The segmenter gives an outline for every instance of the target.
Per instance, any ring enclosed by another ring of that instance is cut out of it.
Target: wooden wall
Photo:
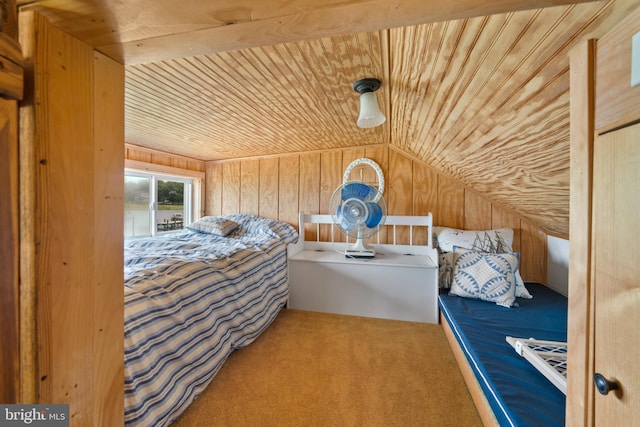
[[[19,371],[20,367],[19,346],[19,194],[18,161],[18,100],[22,98],[23,82],[22,55],[17,40],[17,20],[14,0],[3,1],[5,9],[0,20],[0,82],[0,193],[2,197],[0,204],[0,275],[0,352],[0,403],[17,403],[19,399]]]
[[[205,161],[198,160],[161,151],[149,149],[125,143],[125,168],[149,173],[187,178],[191,178],[193,185],[194,214],[193,218],[198,218],[204,215],[203,201],[204,195]]]
[[[124,424],[124,362],[123,232],[124,110],[124,70],[122,66],[53,26],[37,13],[22,13],[20,17],[20,40],[25,53],[25,100],[20,109],[21,251],[21,305],[25,306],[24,314],[34,307],[34,318],[21,317],[21,352],[25,359],[32,356],[34,364],[23,364],[21,401],[25,403],[69,403],[71,426],[115,426]]]
[[[2,343],[0,350],[0,403],[17,403],[19,399],[19,276],[18,262],[19,258],[18,187],[17,100],[0,99],[0,186],[4,198],[0,204],[0,220],[3,224],[0,230],[0,337]]]
[[[125,160],[132,162],[138,162],[141,164],[150,164],[178,170],[197,172],[205,172],[205,162],[203,161],[173,154],[129,144],[125,144]]]
[[[547,272],[546,234],[527,220],[491,202],[458,182],[397,150],[381,145],[363,148],[336,150],[230,161],[206,162],[206,188],[205,211],[208,216],[238,212],[251,213],[283,220],[297,227],[299,210],[309,213],[328,213],[329,201],[334,190],[342,181],[344,170],[353,160],[362,157],[371,158],[381,166],[385,175],[386,187],[384,195],[390,215],[423,215],[431,211],[436,225],[465,229],[487,229],[505,227],[514,229],[514,250],[521,252],[521,270],[524,280],[546,282]],[[307,229],[306,238],[314,238],[311,231]],[[371,180],[371,176],[365,176],[365,181]]]

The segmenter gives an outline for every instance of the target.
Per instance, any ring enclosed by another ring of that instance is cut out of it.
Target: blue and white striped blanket
[[[288,224],[264,218],[238,214],[226,216],[242,225],[233,235],[225,237],[186,230],[153,238],[127,240],[125,244],[125,421],[126,425],[165,426],[175,420],[204,389],[231,353],[250,344],[266,329],[286,302],[288,295],[286,244],[297,241],[297,231]]]

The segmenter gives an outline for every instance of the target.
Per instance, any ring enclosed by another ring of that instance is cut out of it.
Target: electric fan
[[[382,172],[378,165],[370,159],[363,158],[356,160],[349,165],[345,171],[343,182],[334,192],[330,201],[330,210],[334,224],[346,235],[355,239],[355,243],[349,245],[345,251],[345,256],[355,258],[371,258],[375,256],[375,249],[366,244],[364,240],[376,234],[384,224],[386,217],[386,204],[382,194],[384,187],[384,180]],[[371,166],[376,172],[378,179],[378,188],[360,181],[348,181],[353,168],[363,164]]]

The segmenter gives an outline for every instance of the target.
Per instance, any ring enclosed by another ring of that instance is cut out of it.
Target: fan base
[[[360,259],[365,258],[374,258],[375,256],[375,250],[371,249],[346,249],[344,253],[346,258],[356,258]]]

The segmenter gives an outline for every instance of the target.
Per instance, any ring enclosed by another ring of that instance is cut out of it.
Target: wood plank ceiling
[[[494,2],[495,6],[481,6],[486,2],[469,0],[438,8],[435,2],[407,2],[408,6],[384,0],[328,2],[321,7],[309,6],[304,0],[285,2],[242,1],[207,9],[205,1],[115,1],[107,7],[105,2],[77,2],[47,0],[26,5],[39,10],[58,26],[126,65],[125,102],[126,142],[208,161],[333,149],[385,143],[429,165],[527,218],[549,232],[568,236],[569,196],[569,50],[581,40],[600,36],[635,5],[637,0],[600,1],[512,12],[530,2]],[[377,97],[388,119],[382,126],[372,129],[357,128],[358,95],[350,85],[361,77],[379,77],[383,81]],[[362,8],[364,17],[342,16]],[[270,27],[278,24],[287,29],[279,34]],[[259,30],[251,26],[259,21],[268,23]],[[537,7],[567,2],[536,3]]]

